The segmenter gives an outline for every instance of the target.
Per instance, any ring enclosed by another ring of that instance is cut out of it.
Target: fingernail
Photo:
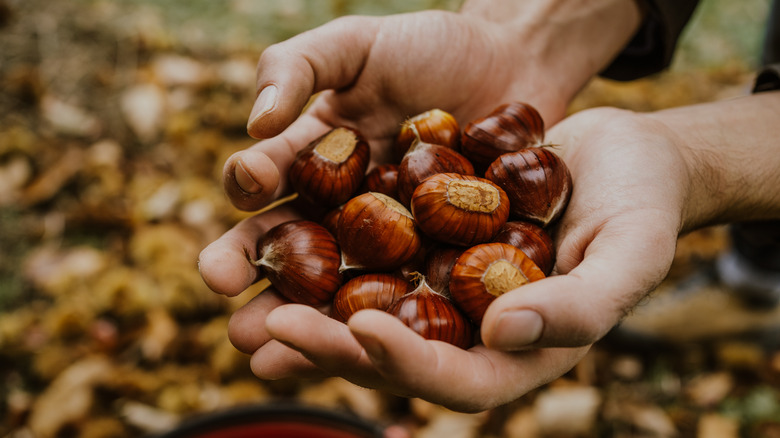
[[[250,130],[257,124],[260,119],[275,107],[277,99],[278,91],[277,87],[273,85],[268,85],[261,91],[256,100],[250,113],[249,121],[247,125],[247,129]]]
[[[252,177],[247,171],[243,165],[242,161],[237,161],[234,172],[236,181],[240,188],[245,192],[251,194],[255,194],[260,193],[262,188]]]
[[[523,309],[504,312],[498,318],[493,330],[490,343],[493,348],[510,351],[520,349],[536,342],[541,336],[543,328],[543,321],[541,316],[537,312]]]

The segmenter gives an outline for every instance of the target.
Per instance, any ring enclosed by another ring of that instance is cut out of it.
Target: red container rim
[[[200,415],[185,421],[173,430],[149,438],[302,438],[381,438],[384,432],[380,426],[348,412],[328,409],[295,403],[270,403],[257,405],[240,406],[221,411]]]

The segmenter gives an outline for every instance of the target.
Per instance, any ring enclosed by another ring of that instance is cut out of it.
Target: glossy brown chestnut
[[[483,169],[502,154],[531,146],[542,145],[544,138],[544,124],[540,114],[533,106],[522,102],[511,102],[498,107],[485,117],[470,122],[464,129],[461,141],[462,153],[477,167]]]
[[[546,230],[540,226],[529,222],[521,221],[508,221],[499,231],[492,242],[500,242],[509,244],[518,248],[524,252],[542,271],[545,275],[549,275],[553,268],[555,260],[554,249],[552,238]]]
[[[428,285],[435,291],[444,295],[450,297],[449,287],[450,275],[451,270],[459,256],[464,252],[464,248],[459,246],[443,245],[437,245],[427,252],[424,262],[424,274],[427,280]]]
[[[344,127],[337,127],[320,137],[298,152],[289,170],[288,175],[290,184],[300,196],[313,204],[332,207],[345,203],[359,188],[367,169],[370,157],[369,145],[362,135],[356,130]]]
[[[485,243],[469,248],[458,258],[450,273],[450,292],[454,301],[475,324],[481,324],[482,318],[488,306],[494,299],[503,294],[531,282],[545,278],[543,272],[519,249],[511,245],[503,243]]]
[[[387,311],[396,300],[410,292],[411,288],[410,282],[396,275],[384,273],[367,273],[354,278],[344,283],[335,295],[333,300],[332,315],[337,320],[345,322],[357,311],[365,309],[375,309]]]
[[[283,296],[294,302],[314,306],[320,306],[330,303],[341,284],[339,248],[334,237],[321,225],[315,222],[303,220],[284,222],[272,228],[258,242],[258,259],[253,262]]]
[[[395,149],[396,157],[400,160],[412,144],[414,140],[418,138],[425,142],[441,145],[453,149],[458,150],[460,141],[460,126],[452,115],[447,112],[440,109],[432,109],[407,119],[402,125],[395,142]]]
[[[411,204],[413,214],[421,230],[427,235],[440,242],[463,246],[467,246],[490,241],[507,220],[509,215],[509,200],[506,193],[497,185],[488,180],[474,176],[451,173],[442,173],[431,176],[418,185],[413,194]]]
[[[548,147],[525,149],[502,155],[491,164],[485,174],[486,178],[494,182],[505,190],[510,201],[512,218],[534,222],[544,227],[559,218],[563,213],[569,201],[572,191],[572,180],[570,172],[563,160]]]
[[[373,192],[382,193],[395,199],[398,199],[398,166],[395,164],[383,164],[375,167],[367,173],[359,190],[358,193]]]
[[[439,340],[465,349],[470,347],[473,343],[473,330],[469,321],[448,298],[432,290],[422,277],[415,289],[397,300],[387,311],[397,317],[413,330],[428,340]]]
[[[412,215],[402,204],[386,195],[379,193],[370,192],[354,197],[344,205],[338,222],[337,237],[342,253],[342,272],[349,269],[383,271],[391,271],[413,259],[421,247],[421,239]]]
[[[343,204],[327,211],[322,217],[320,222],[333,236],[337,236],[338,222],[343,208]]]
[[[398,200],[409,208],[414,189],[425,179],[438,173],[455,173],[465,175],[474,175],[474,168],[468,160],[455,150],[436,144],[415,140],[409,150],[404,156],[398,167],[397,185],[398,189]]]

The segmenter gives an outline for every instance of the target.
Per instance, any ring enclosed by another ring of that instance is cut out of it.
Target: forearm
[[[525,63],[517,67],[524,70],[535,69],[542,74],[555,76],[561,88],[547,92],[557,92],[568,103],[588,81],[606,67],[628,43],[639,27],[642,20],[642,11],[638,1],[632,0],[467,0],[461,10],[462,14],[474,16],[500,25],[502,40],[510,46],[509,56],[521,60],[533,59],[536,65]]]
[[[650,114],[671,130],[675,136],[690,170],[691,186],[683,217],[683,228],[689,230],[709,224],[741,221],[775,219],[780,218],[780,126],[780,91],[762,93],[741,98],[698,105],[665,110]]]

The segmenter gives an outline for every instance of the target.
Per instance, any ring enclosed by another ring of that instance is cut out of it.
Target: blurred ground
[[[671,343],[602,343],[572,373],[510,405],[477,415],[456,414],[417,400],[407,400],[358,388],[340,380],[260,382],[249,373],[248,359],[234,349],[225,336],[228,316],[257,290],[251,290],[236,299],[217,297],[202,284],[195,263],[199,250],[244,216],[227,203],[220,184],[222,162],[233,152],[251,144],[244,127],[254,94],[254,65],[261,48],[345,13],[383,14],[434,7],[455,9],[457,1],[243,0],[213,1],[0,0],[0,313],[0,437],[130,437],[166,430],[189,416],[241,404],[293,399],[349,411],[382,424],[402,424],[419,437],[524,436],[647,437],[780,437],[780,351],[776,334],[754,335],[752,313],[716,336],[686,324],[672,327],[678,337]],[[767,1],[706,1],[686,34],[672,70],[659,76],[627,84],[595,80],[572,106],[572,111],[596,105],[614,105],[643,111],[746,94],[755,67]],[[683,237],[669,280],[656,295],[660,295],[711,262],[725,246],[723,228],[712,228]],[[727,322],[727,313],[711,316]]]

